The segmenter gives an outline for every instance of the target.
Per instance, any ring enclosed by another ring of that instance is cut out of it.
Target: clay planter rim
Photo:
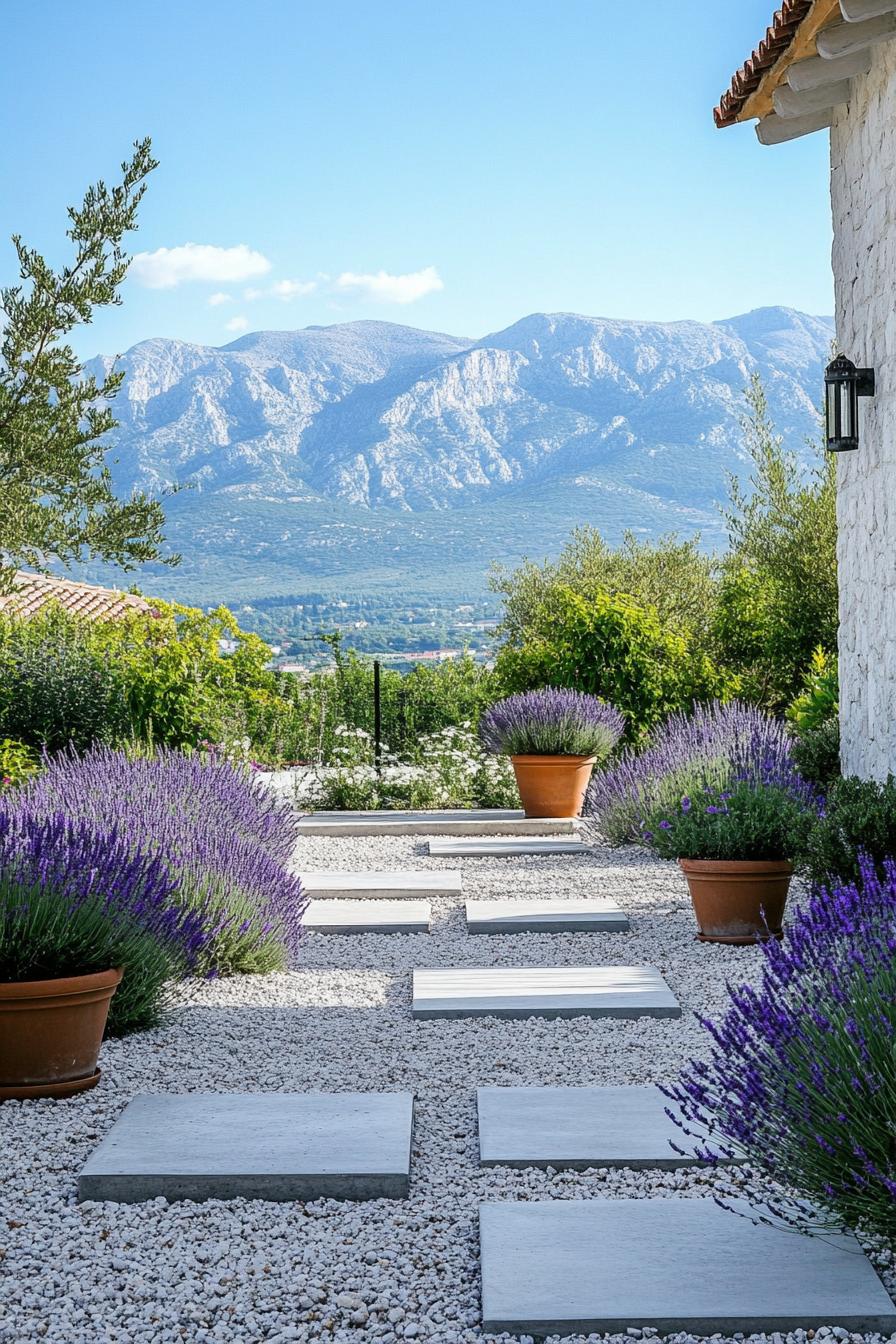
[[[559,762],[575,762],[581,765],[590,764],[595,764],[597,759],[596,755],[578,755],[562,753],[550,754],[536,753],[538,754],[517,754],[509,756],[511,761],[526,764],[555,764]]]
[[[766,874],[773,875],[793,874],[794,866],[791,860],[756,860],[750,859],[736,860],[690,859],[678,858],[678,862],[684,872],[706,873],[715,872],[722,876],[727,874],[738,875],[748,869],[758,875]]]
[[[109,970],[76,975],[36,980],[10,981],[0,981],[0,1002],[23,1001],[40,998],[64,997],[107,988],[113,985],[117,987],[123,977],[123,968],[114,968]]]

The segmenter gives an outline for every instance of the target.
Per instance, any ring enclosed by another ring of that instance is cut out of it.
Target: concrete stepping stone
[[[576,818],[527,819],[522,810],[490,809],[450,809],[439,811],[394,811],[390,810],[313,812],[302,817],[298,826],[299,833],[306,835],[354,836],[361,835],[487,835],[499,833],[517,835],[573,834],[579,825]]]
[[[412,1093],[282,1093],[139,1095],[127,1105],[115,1125],[79,1173],[78,1199],[134,1203],[163,1197],[169,1200],[248,1199],[287,1201],[326,1198],[353,1200],[407,1198],[414,1108]]]
[[[528,932],[604,931],[626,931],[630,929],[629,919],[615,903],[604,898],[584,898],[533,900],[469,900],[465,903],[467,931],[471,934],[508,934]]]
[[[301,873],[302,888],[310,898],[390,899],[459,896],[462,891],[462,879],[459,871],[401,871],[365,872],[334,870],[321,870]]]
[[[515,967],[502,967],[413,970],[412,1016],[416,1018],[453,1018],[491,1016],[499,1018],[559,1018],[590,1017],[635,1018],[639,1017],[680,1018],[680,1005],[656,968],[648,966]]]
[[[428,901],[407,900],[387,901],[328,899],[310,901],[303,915],[303,925],[310,932],[332,934],[403,933],[430,932],[431,906]]]
[[[583,1335],[626,1332],[629,1327],[651,1327],[662,1334],[686,1332],[701,1336],[742,1334],[836,1326],[852,1332],[879,1332],[886,1336],[896,1329],[896,1308],[856,1241],[850,1236],[803,1237],[788,1229],[756,1225],[704,1198],[491,1203],[480,1207],[483,1331],[488,1334]]]
[[[492,1087],[477,1089],[480,1166],[493,1166],[586,1169],[591,1167],[672,1169],[693,1165],[695,1158],[676,1153],[670,1144],[692,1149],[696,1140],[685,1135],[665,1112],[670,1103],[655,1086],[601,1086],[597,1087]]]
[[[428,851],[431,857],[500,857],[577,855],[588,854],[591,848],[578,839],[535,838],[531,839],[501,838],[483,839],[472,838],[461,840],[434,840],[429,842]]]

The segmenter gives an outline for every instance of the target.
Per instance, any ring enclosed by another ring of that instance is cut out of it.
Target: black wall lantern
[[[839,355],[827,367],[825,374],[826,441],[828,450],[838,452],[858,449],[858,397],[863,396],[873,396],[875,389],[874,369],[858,368],[847,356]]]

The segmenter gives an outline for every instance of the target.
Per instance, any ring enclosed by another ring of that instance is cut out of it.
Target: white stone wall
[[[860,448],[841,455],[838,464],[838,552],[840,595],[840,692],[843,771],[879,779],[896,770],[896,40],[877,46],[869,74],[853,80],[852,103],[838,111],[831,133],[831,191],[834,229],[833,260],[839,349],[857,363],[876,369],[877,396],[860,400]]]

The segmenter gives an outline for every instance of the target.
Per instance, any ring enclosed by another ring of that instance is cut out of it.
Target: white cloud
[[[228,292],[218,291],[209,296],[207,301],[209,306],[215,307],[229,303],[233,301],[232,297]]]
[[[357,292],[367,297],[393,303],[404,304],[412,303],[429,294],[443,289],[444,285],[435,267],[429,266],[419,271],[402,275],[393,275],[381,270],[376,273],[361,274],[350,272],[340,274],[335,283],[338,290]]]
[[[243,315],[238,315],[230,319],[225,325],[225,330],[236,333],[245,332],[249,327],[249,320]]]
[[[305,282],[286,279],[272,283],[269,287],[259,288],[250,287],[243,291],[243,296],[246,301],[251,302],[268,297],[274,297],[286,302],[310,294],[316,289],[317,285],[315,281]]]
[[[228,248],[190,243],[171,248],[159,248],[152,252],[142,252],[135,255],[131,263],[130,274],[143,286],[153,289],[166,289],[190,282],[230,283],[242,281],[266,274],[271,268],[271,262],[260,253],[243,244]]]

